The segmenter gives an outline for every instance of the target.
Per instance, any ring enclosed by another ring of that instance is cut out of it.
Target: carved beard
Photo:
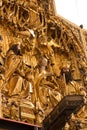
[[[64,72],[65,75],[66,83],[68,83],[73,80],[72,79],[71,71],[66,69],[62,69],[61,72],[62,76]]]
[[[70,71],[66,71],[65,74],[66,83],[70,83],[68,82],[72,81],[71,71],[70,73]]]
[[[13,52],[17,55],[21,55],[20,49],[18,49]]]
[[[9,50],[11,50],[17,55],[21,55],[21,52],[19,46],[18,48],[18,44],[15,44],[14,46],[13,44]]]

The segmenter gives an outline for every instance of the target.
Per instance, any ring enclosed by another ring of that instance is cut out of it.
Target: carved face
[[[25,75],[26,79],[31,82],[32,82],[32,81],[34,78],[32,72],[27,72]]]
[[[41,66],[42,66],[46,67],[48,62],[48,61],[44,56],[41,61]]]

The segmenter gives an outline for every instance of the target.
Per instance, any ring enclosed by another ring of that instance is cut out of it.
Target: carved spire
[[[56,12],[55,9],[55,0],[48,0],[49,2],[49,10],[54,16]]]
[[[44,10],[45,12],[46,10],[46,14],[48,12],[50,14],[54,15],[55,13],[55,0],[37,0],[38,4],[41,5]]]

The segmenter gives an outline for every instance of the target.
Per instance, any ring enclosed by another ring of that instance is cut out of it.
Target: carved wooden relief
[[[51,10],[50,14],[50,6],[53,6],[48,1],[38,0],[29,1],[27,0],[22,0],[20,3],[20,0],[1,0],[0,3],[0,86],[1,96],[0,109],[1,116],[6,118],[28,122],[34,124],[41,124],[46,115],[50,113],[55,106],[65,95],[79,94],[83,94],[86,99],[87,85],[87,62],[86,51],[87,47],[86,44],[87,42],[86,33],[84,34],[80,28],[76,26],[62,18],[58,16],[54,16]],[[84,44],[86,48],[84,51]],[[46,4],[46,8],[44,7]]]

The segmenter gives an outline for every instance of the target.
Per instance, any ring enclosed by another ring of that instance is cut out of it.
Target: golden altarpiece
[[[53,0],[0,0],[0,100],[0,117],[12,119],[18,121],[20,120],[24,122],[28,122],[32,124],[40,124],[43,120],[53,109],[63,97],[67,95],[80,94],[84,96],[85,102],[87,97],[87,37],[87,31],[75,25],[61,17],[55,15],[54,2]],[[74,119],[81,119],[80,121],[83,125],[87,125],[87,110],[86,105],[75,115]],[[68,123],[67,128],[64,129],[69,129],[70,125],[73,125]]]

